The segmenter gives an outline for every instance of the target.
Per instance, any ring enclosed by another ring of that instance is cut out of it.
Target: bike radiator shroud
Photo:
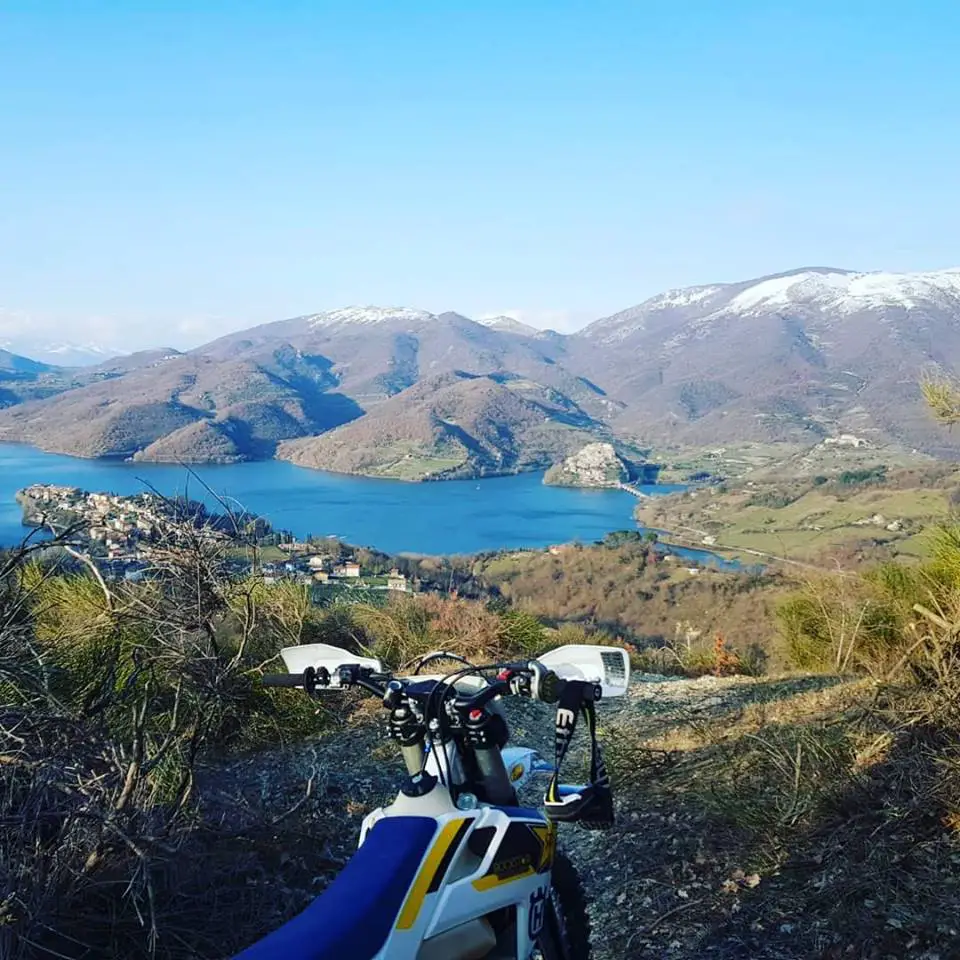
[[[556,826],[536,809],[481,807],[471,811],[454,809],[434,814],[438,827],[432,844],[425,856],[378,960],[466,960],[483,957],[507,935],[518,957],[528,957],[542,928],[556,846]],[[401,812],[390,808],[370,814],[363,826],[363,840],[375,836],[377,822]],[[487,918],[503,911],[504,916],[514,907],[515,926],[498,932]],[[432,801],[442,801],[442,797],[431,797]]]

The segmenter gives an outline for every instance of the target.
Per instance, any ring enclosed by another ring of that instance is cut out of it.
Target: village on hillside
[[[85,553],[108,576],[133,580],[141,578],[149,566],[152,552],[172,520],[173,503],[156,494],[148,493],[127,496],[105,493],[90,493],[77,487],[37,483],[19,491],[16,497],[23,510],[23,523],[28,526],[61,531],[75,528],[75,535],[82,543]],[[275,533],[260,520],[257,541],[259,557],[255,559],[241,551],[230,560],[239,573],[259,573],[267,584],[287,579],[316,588],[362,588],[407,593],[417,589],[419,585],[394,568],[385,573],[374,570],[364,571],[349,547],[331,539],[299,541],[289,533]]]

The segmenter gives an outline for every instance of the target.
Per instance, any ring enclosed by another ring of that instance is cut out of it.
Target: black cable
[[[497,663],[475,666],[453,672],[443,677],[428,695],[424,710],[424,718],[426,727],[429,733],[429,725],[432,702],[437,690],[442,687],[443,692],[437,705],[437,717],[441,738],[441,747],[443,747],[443,727],[445,720],[443,713],[443,708],[451,693],[457,693],[453,684],[459,678],[473,674],[481,675],[483,671],[498,670],[511,667],[508,663],[501,662]],[[439,757],[437,761],[438,770],[441,774],[441,781],[448,789],[453,800],[453,773],[448,761],[448,772],[450,776],[450,785],[444,784]],[[425,770],[427,755],[425,751],[420,773]],[[444,760],[449,760],[444,749]]]
[[[419,675],[419,671],[428,663],[434,660],[450,660],[457,661],[472,666],[467,659],[458,655],[442,651],[437,651],[426,655],[417,661],[414,670],[414,676]]]
[[[455,679],[463,675],[468,675],[479,668],[471,666],[465,669],[453,672],[441,678],[428,695],[424,707],[424,725],[431,742],[432,747],[435,751],[436,746],[430,733],[430,717],[432,700],[439,688],[450,689],[445,686],[450,679]],[[425,769],[428,757],[427,751],[425,750],[420,772],[422,776]],[[438,718],[438,724],[440,725],[441,741],[442,747],[442,719]],[[438,758],[437,764],[441,777],[441,783],[443,776]],[[439,705],[443,704],[446,694]],[[451,787],[452,785],[452,770],[451,772]]]
[[[447,756],[443,740],[444,728],[444,718],[442,714],[442,709],[451,692],[456,692],[453,683],[459,678],[473,674],[479,674],[485,670],[499,669],[501,664],[487,664],[489,665],[472,666],[449,673],[441,678],[428,695],[424,708],[424,722],[429,737],[430,733],[430,723],[433,700],[438,690],[443,689],[436,716],[440,738],[440,746],[443,750],[449,776],[449,784],[445,783],[440,758],[436,760],[441,782],[448,790],[453,800],[453,772]],[[425,750],[420,772],[422,774],[425,769],[428,755]],[[437,750],[436,743],[431,736],[432,749]]]
[[[443,694],[438,705],[438,711],[443,707],[451,692],[456,692],[454,686],[450,682],[472,674],[480,674],[485,671],[502,669],[503,664],[486,664],[488,665],[471,666],[467,668],[449,673],[441,679],[428,696],[425,708],[425,720],[429,722],[432,703],[438,689],[443,689]],[[437,717],[442,724],[443,719],[439,711]]]

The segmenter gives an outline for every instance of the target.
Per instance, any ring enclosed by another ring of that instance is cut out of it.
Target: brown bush
[[[23,551],[0,568],[0,698],[6,705],[0,711],[0,955],[15,960],[38,956],[176,956],[182,949],[182,888],[212,906],[220,898],[201,858],[180,857],[184,844],[197,845],[199,820],[194,800],[197,763],[221,751],[296,737],[322,728],[325,721],[303,696],[263,690],[256,681],[259,664],[299,634],[303,619],[265,599],[257,583],[231,577],[224,561],[237,542],[208,527],[173,523],[153,552],[151,576],[143,583],[109,583],[76,551],[84,572],[65,574],[55,566],[30,565]],[[221,924],[221,942],[232,942],[229,927],[244,928],[250,923],[223,905],[208,917],[208,931]]]
[[[555,624],[571,622],[625,637],[639,648],[662,646],[673,636],[677,620],[693,621],[704,634],[711,636],[720,630],[726,635],[728,648],[746,658],[755,647],[764,650],[772,668],[785,665],[785,651],[777,631],[774,616],[775,601],[790,587],[781,576],[706,571],[696,578],[686,574],[682,565],[663,558],[645,543],[628,543],[618,547],[572,547],[556,555],[538,551],[490,558],[484,563],[477,580],[518,607]]]

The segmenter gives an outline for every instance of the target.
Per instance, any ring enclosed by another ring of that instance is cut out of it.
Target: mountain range
[[[453,311],[436,314],[412,308],[354,307],[278,321],[228,335],[186,353],[163,348],[70,371],[0,352],[0,439],[27,441],[45,449],[84,456],[119,456],[161,460],[236,460],[279,456],[313,467],[408,478],[464,476],[540,468],[595,439],[610,440],[626,451],[750,441],[814,443],[839,432],[944,456],[958,454],[951,437],[929,422],[919,395],[918,378],[931,367],[953,372],[960,354],[960,269],[914,274],[861,273],[826,267],[812,267],[747,281],[674,289],[591,324],[572,336],[537,330],[506,316],[471,320]]]
[[[122,352],[121,350],[102,345],[94,342],[78,343],[62,339],[54,339],[29,333],[32,322],[28,316],[0,310],[0,349],[30,358],[53,366],[66,367],[79,367],[97,365]],[[23,329],[12,334],[18,327]]]

